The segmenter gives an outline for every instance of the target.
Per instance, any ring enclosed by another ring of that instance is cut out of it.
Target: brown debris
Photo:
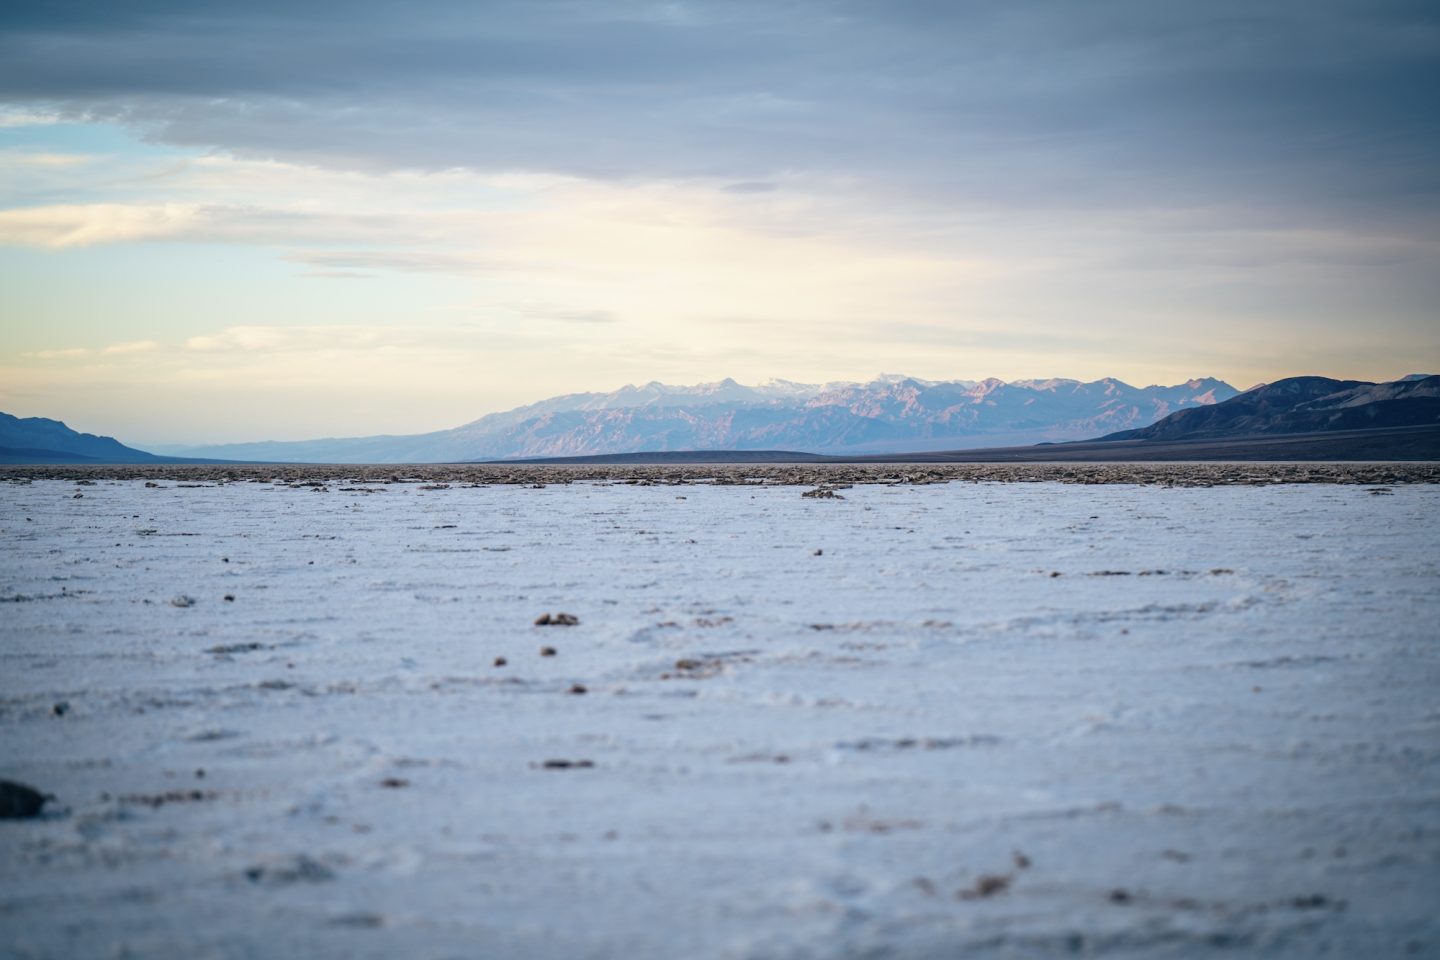
[[[984,874],[977,879],[974,885],[957,893],[957,899],[970,900],[992,897],[1008,890],[1013,882],[1013,876],[1005,874]]]
[[[168,804],[198,802],[213,800],[219,795],[214,791],[190,790],[171,790],[159,793],[147,794],[127,794],[116,798],[120,803],[145,806],[156,809]]]

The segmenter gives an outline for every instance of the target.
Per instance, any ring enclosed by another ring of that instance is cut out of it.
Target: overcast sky
[[[938,378],[1114,375],[1139,384],[1214,374],[1241,386],[1301,373],[1380,379],[1440,370],[1440,12],[1433,2],[1159,2],[543,2],[5,2],[0,13],[0,409],[144,442],[292,438],[441,428],[549,395],[650,381],[867,379],[883,371]]]

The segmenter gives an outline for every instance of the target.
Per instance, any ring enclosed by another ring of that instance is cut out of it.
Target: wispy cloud
[[[307,265],[349,271],[391,270],[403,272],[468,273],[499,268],[497,264],[479,258],[451,253],[423,251],[309,251],[286,255],[286,260]],[[339,276],[355,276],[367,274],[343,273]]]
[[[9,149],[0,152],[0,171],[7,166],[49,169],[69,169],[88,166],[104,161],[104,157],[86,154],[64,153]]]
[[[187,339],[184,344],[186,350],[207,352],[236,350],[253,351],[273,349],[294,340],[296,332],[274,327],[260,326],[235,326],[212,335],[198,336]]]
[[[346,280],[358,279],[367,280],[376,279],[377,274],[355,271],[334,270],[330,271],[307,271],[297,274],[298,277],[308,279],[323,279]]]
[[[47,349],[25,352],[21,356],[45,360],[52,360],[71,359],[89,356],[92,352],[85,348],[63,348],[59,349]]]
[[[21,108],[8,108],[0,107],[0,129],[52,125],[60,122],[60,117],[56,114]]]
[[[724,185],[721,189],[726,193],[739,194],[754,194],[771,193],[780,188],[776,183],[764,181],[743,181]]]
[[[106,355],[119,355],[147,353],[160,349],[162,345],[158,341],[148,340],[112,344],[103,348],[100,352]]]
[[[0,210],[0,243],[56,248],[77,247],[116,242],[154,239],[179,235],[192,227],[201,215],[200,207],[193,204],[138,205],[113,203],[69,204]]]
[[[516,310],[522,316],[528,319],[580,324],[609,324],[617,322],[618,318],[612,311],[592,308],[577,308],[546,304],[527,303],[517,305]]]

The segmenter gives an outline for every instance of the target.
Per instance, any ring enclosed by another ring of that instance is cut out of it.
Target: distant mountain
[[[76,432],[60,421],[42,418],[22,418],[0,413],[0,463],[160,463],[169,460],[124,445],[110,437]]]
[[[802,384],[779,380],[748,387],[730,379],[687,387],[652,382],[607,393],[572,393],[485,417],[453,429],[423,434],[160,448],[163,452],[225,459],[282,462],[446,462],[690,450],[796,450],[832,454],[949,449],[967,445],[997,446],[1082,439],[1106,432],[1145,426],[1177,410],[1215,404],[1237,394],[1229,384],[1206,377],[1171,386],[1135,387],[1111,378],[1090,382],[1063,379],[1006,381],[933,381],[887,374],[867,383]]]
[[[1312,377],[1294,377],[1263,385],[1211,406],[1180,410],[1148,426],[1109,434],[1101,440],[1180,441],[1434,425],[1440,424],[1440,375],[1412,375],[1397,381],[1380,383]]]
[[[20,418],[0,412],[0,464],[145,464],[212,463],[216,460],[158,455],[126,446],[112,437],[77,432],[60,421],[44,418]]]

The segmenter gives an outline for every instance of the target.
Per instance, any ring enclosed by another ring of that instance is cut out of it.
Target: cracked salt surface
[[[256,484],[184,487],[103,480],[84,486],[47,479],[0,489],[0,681],[0,775],[56,795],[43,819],[0,821],[0,956],[828,957],[1313,955],[1440,955],[1440,485],[1398,486],[1386,497],[1354,485],[1180,488],[1043,484],[855,485],[840,499],[804,498],[792,487],[570,485],[542,489],[382,486],[383,495]],[[577,625],[533,626],[554,610],[576,615]]]

